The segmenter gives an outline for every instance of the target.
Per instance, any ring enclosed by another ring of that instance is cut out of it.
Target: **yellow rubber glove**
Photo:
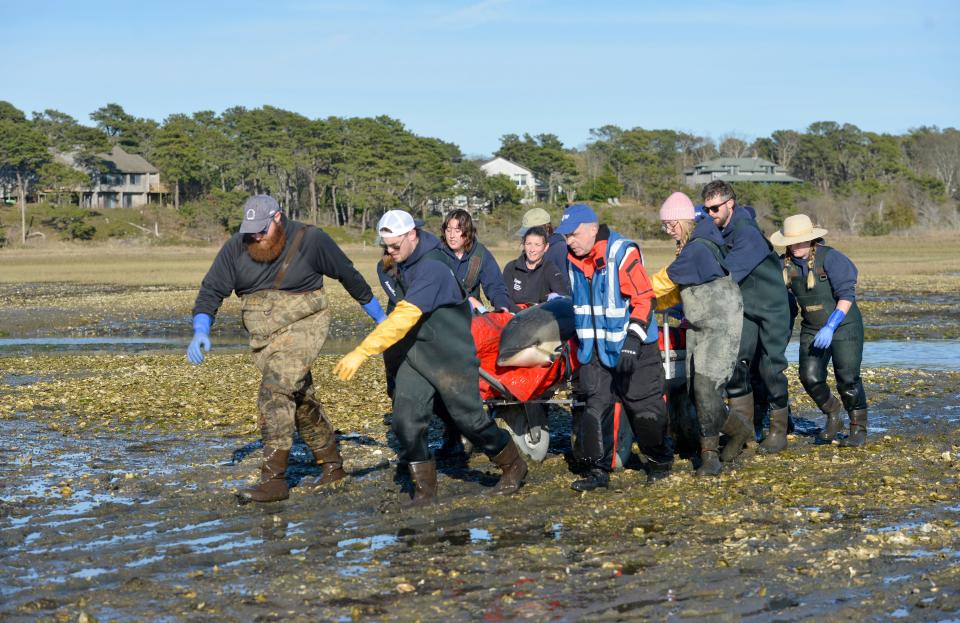
[[[347,381],[353,378],[359,368],[367,357],[381,353],[391,346],[400,341],[417,323],[423,315],[422,311],[414,305],[405,301],[400,301],[392,312],[362,341],[360,345],[341,359],[334,368],[334,372],[342,381]]]
[[[667,266],[651,276],[651,282],[656,300],[656,310],[661,311],[681,303],[679,288],[667,275]]]

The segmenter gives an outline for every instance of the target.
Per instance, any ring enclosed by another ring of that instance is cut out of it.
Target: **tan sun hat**
[[[812,221],[807,215],[802,214],[798,214],[786,218],[780,231],[775,232],[770,236],[770,240],[773,245],[780,247],[785,247],[797,243],[811,241],[824,236],[828,233],[828,230],[822,228],[814,227]]]

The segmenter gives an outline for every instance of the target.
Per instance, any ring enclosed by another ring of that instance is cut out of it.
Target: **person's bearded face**
[[[284,226],[279,222],[272,222],[266,234],[253,234],[247,236],[247,250],[252,259],[258,262],[267,263],[272,262],[278,258],[284,248],[286,240],[286,235]]]

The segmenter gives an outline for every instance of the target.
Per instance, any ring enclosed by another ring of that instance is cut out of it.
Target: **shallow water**
[[[913,368],[935,370],[960,370],[960,342],[953,340],[882,340],[878,341],[869,341],[864,344],[863,367],[884,367]],[[788,346],[786,354],[789,363],[797,363],[799,355],[799,342],[793,340]]]

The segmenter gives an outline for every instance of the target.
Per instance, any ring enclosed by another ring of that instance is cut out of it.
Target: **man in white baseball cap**
[[[407,463],[415,486],[413,504],[428,504],[435,499],[437,487],[436,464],[426,442],[426,431],[434,412],[434,400],[442,400],[456,426],[463,435],[502,469],[503,474],[491,493],[495,495],[511,494],[519,489],[527,473],[527,467],[511,437],[485,413],[479,393],[479,363],[471,331],[471,309],[464,290],[451,269],[437,237],[418,229],[410,214],[401,210],[391,210],[384,214],[376,226],[384,251],[396,270],[388,270],[382,262],[378,267],[379,278],[389,298],[390,314],[359,346],[339,361],[334,372],[344,381],[350,380],[368,357],[389,350],[396,366],[393,402],[392,428],[400,445],[400,460]]]

